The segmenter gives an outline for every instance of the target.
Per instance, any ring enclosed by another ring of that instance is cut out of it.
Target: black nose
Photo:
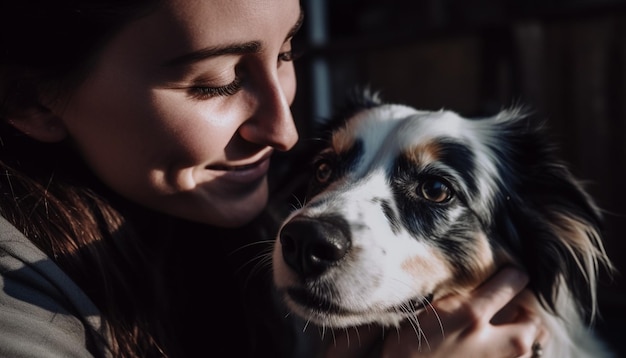
[[[347,222],[341,218],[333,217],[318,218],[314,219],[302,217],[295,217],[283,227],[280,233],[280,239],[284,261],[303,279],[318,277],[330,267],[334,265],[344,257],[350,249],[351,243],[350,233]]]

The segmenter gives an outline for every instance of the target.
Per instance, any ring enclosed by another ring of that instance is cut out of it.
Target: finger
[[[524,357],[532,357],[534,352],[534,348],[537,343],[541,347],[545,347],[549,338],[549,334],[544,325],[540,315],[535,313],[537,311],[522,311],[515,322],[501,326],[492,326],[497,328],[502,327],[510,336],[510,344],[517,356]]]
[[[509,323],[513,323],[521,315],[536,312],[540,309],[537,297],[535,295],[530,289],[527,288],[522,291],[510,301],[492,318],[491,323],[496,325]]]
[[[529,318],[525,322],[521,322],[500,326],[492,326],[491,338],[498,337],[496,344],[500,346],[499,350],[505,354],[502,356],[525,357],[531,357],[533,352],[533,345],[538,342],[545,347],[542,325],[538,319]]]
[[[475,312],[489,320],[519,293],[523,290],[528,283],[528,276],[518,269],[511,267],[505,267],[498,272],[492,277],[472,292],[472,306]]]
[[[541,357],[545,351],[547,346],[549,345],[550,333],[546,327],[540,326],[538,334],[533,343],[533,346],[531,349],[531,357]],[[542,351],[537,353],[536,350]],[[534,346],[539,345],[535,348]]]

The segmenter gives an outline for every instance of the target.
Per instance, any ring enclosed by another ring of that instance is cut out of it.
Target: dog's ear
[[[532,286],[544,304],[558,314],[557,295],[562,286],[568,288],[585,318],[593,319],[596,309],[596,282],[600,268],[604,267],[611,271],[612,267],[602,245],[602,215],[595,203],[558,155],[558,151],[543,122],[537,122],[535,118],[522,116],[518,111],[501,112],[496,122],[498,137],[493,149],[499,163],[501,193],[496,200],[495,210],[506,215],[495,215],[499,218],[494,229],[510,246],[510,253],[521,252],[520,261],[528,271]]]
[[[320,122],[317,128],[317,132],[324,138],[334,130],[342,125],[346,120],[362,110],[376,107],[382,105],[383,103],[379,92],[373,90],[368,86],[354,86],[351,90],[347,91],[345,98],[333,112],[333,116]]]
[[[380,92],[372,90],[369,86],[356,86],[347,92],[346,99],[343,110],[344,110],[344,115],[349,115],[355,112],[363,109],[367,109],[379,106],[383,103]]]

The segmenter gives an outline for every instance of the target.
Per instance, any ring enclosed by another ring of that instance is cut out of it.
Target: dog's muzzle
[[[282,247],[282,253],[285,263],[303,280],[316,278],[341,261],[347,254],[351,247],[351,236],[348,224],[343,218],[336,216],[327,216],[319,218],[310,218],[302,216],[296,216],[282,227],[279,237]]]

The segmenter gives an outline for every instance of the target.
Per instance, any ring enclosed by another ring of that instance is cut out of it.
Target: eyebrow
[[[247,54],[258,53],[261,49],[261,43],[258,41],[249,41],[251,42],[237,43],[223,46],[209,47],[205,48],[179,56],[165,62],[164,67],[176,67],[186,65],[209,58],[225,55],[238,54]],[[298,19],[285,38],[285,41],[295,36],[303,24],[304,15],[301,10]]]

